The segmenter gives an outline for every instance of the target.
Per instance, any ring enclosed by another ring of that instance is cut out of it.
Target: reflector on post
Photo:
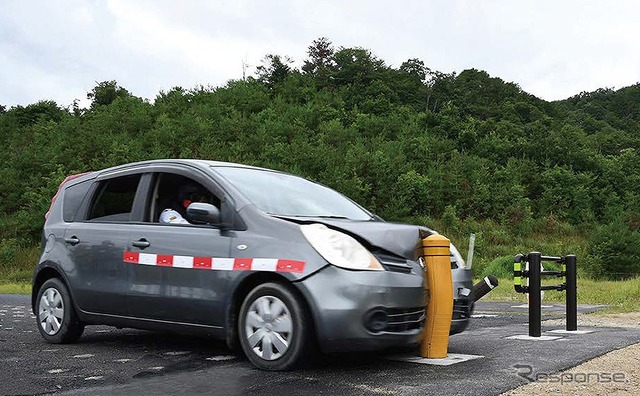
[[[450,255],[450,240],[440,235],[432,235],[422,240],[422,252],[425,262],[425,296],[427,304],[427,311],[420,349],[420,356],[428,358],[447,358],[448,341],[453,311],[453,291]]]

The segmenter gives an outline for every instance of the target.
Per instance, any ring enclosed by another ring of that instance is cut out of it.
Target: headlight
[[[465,268],[466,266],[465,262],[461,255],[457,249],[452,243],[450,246],[451,258],[451,262],[457,261],[458,267],[459,268]]]
[[[336,266],[348,269],[357,270],[373,270],[378,271],[385,270],[374,256],[356,240],[350,236],[335,230],[329,228],[322,224],[306,224],[300,226],[302,233],[316,251],[326,260],[330,263]]]

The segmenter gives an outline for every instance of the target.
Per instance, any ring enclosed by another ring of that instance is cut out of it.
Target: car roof
[[[212,166],[223,167],[233,167],[280,172],[276,170],[241,164],[228,162],[207,160],[195,159],[158,159],[156,160],[149,160],[124,164],[108,168],[94,172],[100,175],[105,175],[141,168],[152,165],[188,165],[200,168],[207,168]]]
[[[111,167],[93,171],[88,171],[80,176],[66,183],[64,183],[66,187],[92,179],[103,176],[108,176],[123,172],[133,171],[144,168],[151,165],[187,165],[202,169],[212,167],[231,167],[252,169],[282,173],[281,171],[249,165],[220,161],[193,159],[157,159],[155,160],[148,160],[123,164]]]

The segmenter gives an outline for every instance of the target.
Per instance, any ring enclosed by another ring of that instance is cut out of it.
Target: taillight
[[[76,174],[67,176],[60,184],[58,189],[56,193],[52,198],[50,206],[48,210],[45,214],[45,220],[48,219],[49,214],[53,206],[55,201],[60,193],[64,184],[68,182],[84,175],[88,173],[89,172],[83,172],[85,173]]]

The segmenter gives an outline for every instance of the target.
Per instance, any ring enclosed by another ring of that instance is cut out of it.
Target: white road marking
[[[90,358],[96,356],[93,354],[83,354],[79,355],[74,355],[73,358]]]
[[[152,370],[157,371],[163,370],[165,368],[162,366],[155,366],[157,367],[152,367],[148,368],[148,370]]]
[[[171,351],[169,352],[165,352],[164,355],[175,356],[186,355],[192,352],[188,351]]]
[[[130,359],[124,358],[126,359],[120,359],[114,360],[114,362],[121,363],[126,363],[133,360],[134,359]]]
[[[85,381],[96,380],[100,380],[104,378],[104,376],[90,376],[92,377],[88,377],[84,379]]]
[[[51,369],[53,370],[48,370],[47,373],[52,374],[58,374],[63,373],[69,371],[69,369]]]
[[[235,359],[235,356],[227,355],[223,355],[221,356],[217,356],[206,358],[206,360],[213,361],[222,361],[231,360]]]

